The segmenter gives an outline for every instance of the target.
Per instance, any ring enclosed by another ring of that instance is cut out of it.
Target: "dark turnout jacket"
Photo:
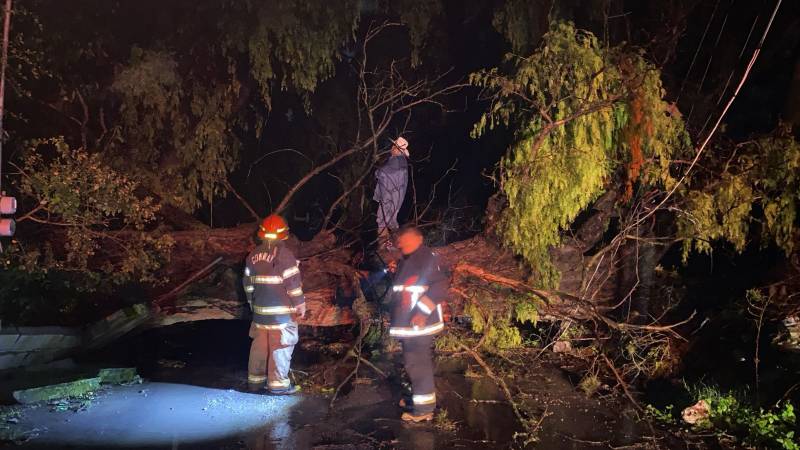
[[[292,315],[297,307],[305,303],[305,299],[302,289],[300,272],[298,263],[293,254],[282,241],[263,242],[247,256],[243,281],[245,292],[253,310],[253,320],[257,327],[269,329],[282,329],[292,322]]]
[[[422,336],[437,334],[444,328],[442,309],[441,305],[447,297],[449,286],[449,278],[441,266],[438,256],[429,248],[423,245],[418,250],[404,258],[398,265],[393,284],[393,297],[390,335],[399,338]],[[424,320],[424,326],[415,326],[412,322],[412,318],[421,316]]]
[[[405,156],[391,156],[385,164],[378,169],[375,174],[376,178],[376,187],[372,198],[380,204],[377,216],[377,221],[379,229],[389,228],[390,229],[396,229],[400,226],[397,222],[397,215],[403,203],[407,188],[408,180],[408,162]]]

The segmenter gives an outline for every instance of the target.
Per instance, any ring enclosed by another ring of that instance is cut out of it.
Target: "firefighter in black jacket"
[[[412,385],[411,409],[403,413],[402,419],[406,421],[420,422],[432,419],[436,403],[431,346],[435,335],[443,330],[444,324],[441,304],[446,299],[449,287],[449,279],[440,265],[438,256],[423,244],[423,236],[416,227],[407,227],[400,230],[396,239],[397,248],[402,252],[403,256],[395,271],[393,286],[393,299],[390,331],[390,335],[402,341],[404,365]],[[409,405],[407,401],[401,400],[401,406]]]
[[[298,327],[294,316],[304,317],[306,310],[304,294],[302,290],[299,263],[283,241],[288,238],[288,226],[279,215],[271,215],[262,222],[258,235],[263,242],[247,256],[243,280],[244,289],[253,312],[253,320],[250,330],[250,336],[253,340],[250,351],[248,369],[248,385],[251,390],[260,390],[265,384],[269,393],[279,395],[293,394],[300,388],[291,384],[289,377],[290,362],[294,346],[298,341]]]

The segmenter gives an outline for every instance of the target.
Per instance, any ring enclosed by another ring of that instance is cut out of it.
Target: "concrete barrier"
[[[0,370],[46,363],[72,354],[80,350],[95,348],[108,344],[144,324],[151,318],[150,309],[144,304],[136,304],[116,312],[82,330],[78,328],[58,327],[0,327]]]
[[[83,335],[80,329],[63,327],[5,327],[0,330],[0,369],[27,366],[44,363],[58,359],[73,352],[83,344]]]

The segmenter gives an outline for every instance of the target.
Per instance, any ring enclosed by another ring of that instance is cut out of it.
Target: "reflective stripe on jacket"
[[[302,287],[299,263],[291,252],[282,241],[263,242],[247,256],[243,281],[244,289],[253,310],[253,320],[259,328],[279,329],[292,320],[292,315],[297,307],[305,303]]]
[[[444,328],[442,308],[441,304],[446,300],[449,287],[449,278],[442,268],[438,256],[425,246],[421,246],[419,249],[400,262],[394,278],[393,290],[391,324],[389,332],[391,336],[401,338],[430,335],[439,333]],[[424,317],[424,326],[414,326],[411,320],[415,317]]]

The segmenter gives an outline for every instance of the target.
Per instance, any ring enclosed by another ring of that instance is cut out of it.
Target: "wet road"
[[[323,393],[307,377],[342,355],[324,356],[314,342],[326,339],[309,333],[302,337],[306,344],[297,347],[294,365],[299,382],[306,381],[308,389],[296,397],[277,397],[246,393],[247,324],[221,321],[171,327],[135,337],[80,362],[79,368],[104,362],[109,366],[136,366],[148,381],[140,385],[108,387],[76,411],[63,411],[48,404],[22,408],[11,425],[18,436],[26,436],[20,448],[77,448],[324,449],[383,448],[416,449],[465,448],[472,449],[520,448],[521,440],[514,437],[521,428],[510,406],[493,381],[484,377],[481,368],[465,358],[438,357],[436,380],[440,411],[446,411],[447,419],[431,424],[408,425],[399,420],[401,409],[397,404],[401,389],[399,378],[384,379],[363,367],[356,382],[342,392],[333,409],[329,409],[330,392]],[[594,449],[646,443],[649,429],[612,398],[589,398],[575,387],[572,380],[553,363],[539,361],[515,370],[512,385],[517,401],[526,405],[540,425],[535,449]],[[392,372],[394,355],[382,355],[377,363],[388,372]]]

